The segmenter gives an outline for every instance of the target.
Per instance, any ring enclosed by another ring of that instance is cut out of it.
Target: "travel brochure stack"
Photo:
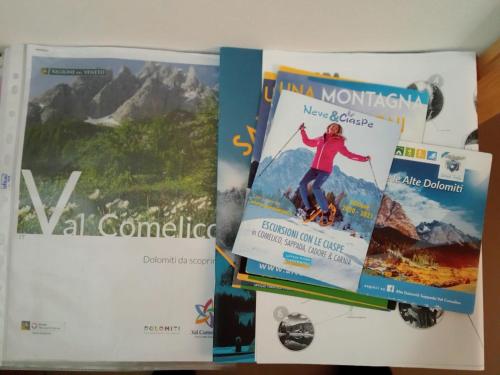
[[[476,77],[474,54],[459,52],[396,54],[336,53],[324,54],[221,48],[221,67],[218,181],[214,353],[216,362],[248,360],[254,350],[257,363],[308,363],[451,368],[482,368],[483,359],[483,335],[480,245],[491,155],[477,152]],[[255,338],[247,335],[247,316],[255,300]],[[259,76],[261,87],[255,88],[255,75]]]
[[[483,369],[484,357],[481,244],[491,156],[477,151],[476,79],[475,54],[467,52],[398,53],[311,53],[222,48],[219,55],[125,48],[18,45],[5,50],[0,107],[0,250],[2,257],[2,364],[10,366],[81,367],[82,363],[104,368],[177,362],[348,364],[353,365]]]

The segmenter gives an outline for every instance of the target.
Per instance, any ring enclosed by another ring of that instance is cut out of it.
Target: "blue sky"
[[[61,83],[72,83],[77,77],[71,76],[42,75],[40,72],[41,68],[99,68],[112,70],[115,77],[123,66],[127,66],[135,75],[141,70],[146,61],[138,60],[131,60],[111,58],[103,58],[99,59],[93,58],[58,58],[34,57],[32,61],[32,69],[30,93],[30,100],[42,94],[47,90]],[[193,65],[201,82],[212,87],[218,82],[218,67],[214,66],[189,64],[175,64],[160,62],[158,64],[170,65],[187,71],[190,65]]]
[[[429,222],[436,220],[452,224],[467,234],[480,238],[482,230],[487,189],[487,177],[475,171],[466,170],[462,193],[445,191],[436,189],[411,186],[405,184],[388,182],[386,191],[390,197],[402,204],[405,211],[415,226],[424,221]],[[439,181],[445,184],[453,184],[454,181],[438,180],[439,165],[408,160],[394,159],[391,169],[391,175],[397,174],[401,177],[410,176],[423,180],[427,178],[435,182]]]

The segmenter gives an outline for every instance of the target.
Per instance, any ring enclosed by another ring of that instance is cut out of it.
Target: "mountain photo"
[[[41,198],[47,219],[51,217],[62,191],[73,171],[82,172],[75,188],[53,233],[97,235],[108,233],[131,236],[152,236],[215,237],[216,140],[218,97],[218,66],[115,59],[92,59],[46,58],[40,57],[33,60],[22,164],[22,170],[30,170]],[[18,220],[18,233],[41,233],[39,218],[25,184],[22,180]],[[140,223],[146,223],[141,232]],[[106,215],[111,218],[101,222]]]
[[[297,190],[300,181],[311,165],[314,155],[310,149],[298,148],[285,151],[272,161],[270,157],[263,159],[260,164],[255,181],[252,188],[253,194],[263,196],[272,197],[280,207],[289,211],[291,215],[296,215],[303,205]],[[373,207],[377,207],[381,192],[373,182],[369,182],[361,178],[357,178],[347,175],[335,164],[332,173],[322,187],[328,202],[336,205],[337,211],[333,227],[336,229],[350,231],[354,235],[365,238],[369,237],[372,225],[371,221],[360,215],[358,210],[352,210],[353,205],[361,204],[369,208],[371,213]],[[316,202],[311,192],[310,192],[310,200]],[[377,212],[372,212],[373,218]]]

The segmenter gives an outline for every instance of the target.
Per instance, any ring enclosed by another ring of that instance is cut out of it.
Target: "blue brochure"
[[[473,313],[474,307],[483,224],[491,162],[491,154],[444,147],[402,142],[398,146],[368,251],[359,285],[358,292],[374,296],[464,313]]]

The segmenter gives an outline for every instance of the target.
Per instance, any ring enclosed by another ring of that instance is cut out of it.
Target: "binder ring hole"
[[[12,94],[17,94],[18,92],[18,87],[17,85],[13,85],[11,90]]]
[[[13,73],[13,77],[14,79],[18,79],[19,78],[19,74],[17,73]]]

